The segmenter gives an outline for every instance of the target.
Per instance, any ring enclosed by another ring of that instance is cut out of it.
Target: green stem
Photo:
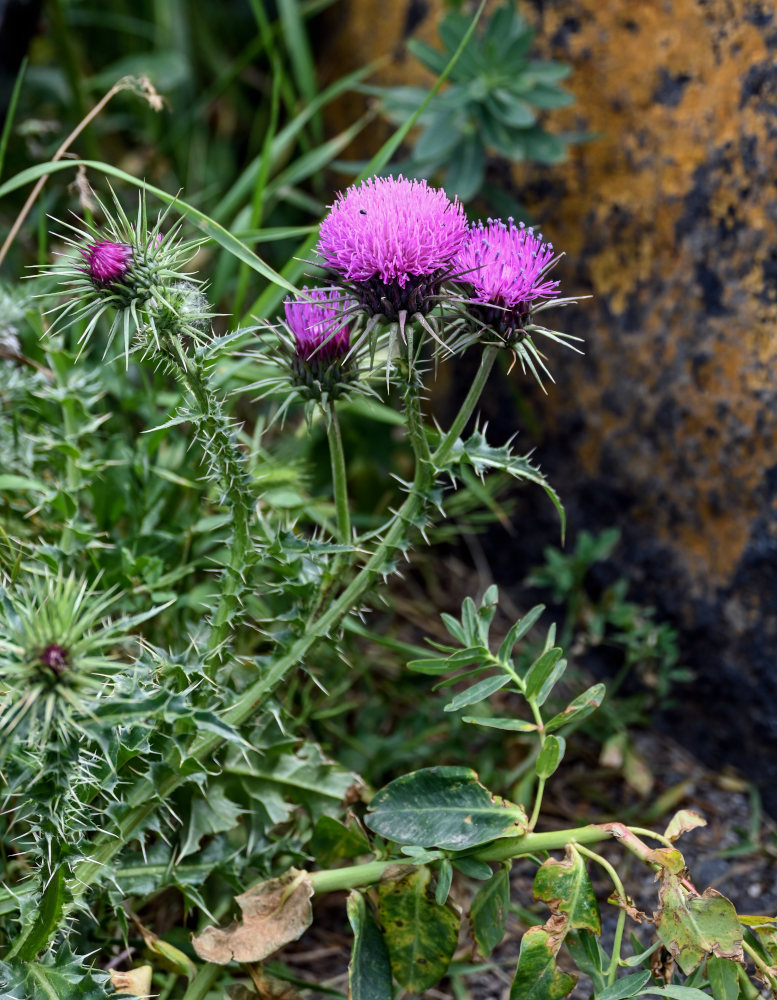
[[[775,977],[773,968],[763,961],[756,951],[747,941],[742,941],[743,950],[750,956],[756,966],[761,972],[772,990],[777,987],[777,977]]]
[[[628,901],[622,882],[613,866],[601,855],[581,845],[576,845],[579,853],[593,860],[605,870],[611,879],[621,902],[621,906],[617,921],[610,964],[607,971],[608,984],[614,983],[617,976],[617,971],[620,965],[620,955],[626,915],[625,907]]]
[[[487,346],[483,352],[478,370],[467,395],[453,423],[432,457],[436,466],[444,465],[447,458],[464,429],[478,402],[497,356],[498,348],[493,346]]]
[[[183,997],[183,1000],[202,1000],[208,993],[221,972],[221,967],[217,965],[209,963],[200,967],[195,977],[189,984]]]
[[[339,422],[334,404],[330,402],[324,409],[331,465],[333,490],[335,502],[338,534],[338,540],[343,544],[350,544],[352,539],[349,506],[345,458]]]
[[[529,822],[529,829],[533,830],[538,820],[542,803],[546,779],[542,778],[539,778],[532,812]]]
[[[581,853],[589,853],[579,846],[583,843],[595,843],[608,839],[613,833],[604,826],[589,826],[580,828],[538,833],[528,833],[520,837],[504,838],[467,853],[473,858],[487,862],[502,862],[543,851],[560,849],[571,843],[578,845]],[[388,861],[376,861],[330,870],[312,872],[309,876],[316,894],[366,887],[380,880],[386,869],[402,865],[402,861],[392,860]]]

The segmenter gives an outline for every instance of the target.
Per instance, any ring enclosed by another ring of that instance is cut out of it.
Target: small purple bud
[[[85,271],[96,286],[104,287],[123,280],[127,273],[133,258],[133,251],[129,245],[106,240],[100,240],[88,246],[80,251],[87,265]]]
[[[53,643],[45,647],[40,656],[40,661],[43,666],[51,670],[54,675],[58,677],[62,674],[68,665],[68,654],[66,649],[59,644]]]
[[[288,326],[295,338],[298,355],[304,361],[317,361],[326,366],[344,357],[349,349],[349,329],[343,318],[346,300],[340,291],[333,289],[303,289],[304,298],[314,301],[296,300],[285,300],[285,313]]]

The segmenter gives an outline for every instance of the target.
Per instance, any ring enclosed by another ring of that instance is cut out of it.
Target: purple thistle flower
[[[511,218],[506,225],[500,220],[488,220],[487,226],[480,222],[472,229],[467,243],[456,259],[459,275],[456,280],[467,284],[469,292],[468,303],[474,316],[509,341],[522,339],[526,325],[530,322],[533,309],[541,303],[558,296],[559,280],[548,280],[547,275],[556,260],[552,244],[543,242],[542,236],[520,222],[517,228]]]
[[[451,272],[451,264],[467,239],[467,223],[463,209],[457,200],[451,201],[443,190],[430,188],[424,180],[409,180],[398,178],[370,178],[340,194],[321,225],[318,252],[338,279],[353,292],[360,306],[373,316],[382,315],[391,320],[399,319],[401,313],[426,315],[436,302],[442,280]]]
[[[296,341],[297,354],[305,362],[316,361],[320,364],[328,366],[346,355],[350,346],[349,329],[343,318],[346,301],[340,290],[315,288],[308,290],[305,286],[302,290],[305,299],[287,299],[284,304],[287,323]]]
[[[81,254],[86,262],[87,266],[84,271],[98,287],[104,287],[122,281],[128,273],[130,265],[133,259],[133,250],[129,245],[108,240],[99,240],[80,250]]]

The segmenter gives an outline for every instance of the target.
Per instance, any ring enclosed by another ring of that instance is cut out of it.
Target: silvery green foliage
[[[496,155],[512,162],[524,160],[547,164],[564,161],[569,143],[582,140],[580,135],[556,135],[544,128],[543,112],[574,104],[574,96],[560,84],[570,74],[570,67],[562,62],[529,58],[535,32],[513,2],[504,2],[494,9],[483,28],[476,34],[450,73],[448,86],[432,101],[420,118],[422,130],[402,168],[412,176],[429,177],[441,175],[445,190],[468,202],[483,189],[488,157]],[[409,51],[428,69],[437,75],[443,71],[471,25],[470,17],[462,11],[451,11],[440,21],[439,34],[443,51],[414,38],[408,44]],[[422,87],[397,86],[378,90],[385,115],[393,122],[400,123],[419,107],[427,94]]]

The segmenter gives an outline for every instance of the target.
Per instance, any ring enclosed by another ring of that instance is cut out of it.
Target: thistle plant
[[[40,538],[20,540],[18,560],[7,561],[0,632],[0,669],[5,878],[0,894],[0,985],[35,996],[103,996],[99,972],[116,960],[116,943],[141,940],[151,956],[155,986],[189,1000],[263,981],[259,964],[312,922],[311,895],[346,889],[353,940],[351,995],[392,998],[395,983],[416,993],[430,988],[448,972],[462,921],[454,875],[483,881],[469,912],[475,944],[486,957],[504,936],[511,864],[518,858],[536,862],[535,896],[550,907],[549,919],[525,932],[510,996],[561,1000],[575,983],[555,962],[563,945],[604,1000],[647,994],[691,999],[720,980],[748,997],[747,958],[763,982],[776,984],[762,922],[746,933],[728,899],[695,887],[673,842],[702,821],[683,812],[658,834],[614,821],[557,831],[542,828],[544,794],[576,725],[605,696],[602,684],[549,711],[566,662],[551,625],[525,668],[514,651],[536,634],[542,608],[527,613],[498,642],[491,634],[497,590],[443,618],[451,638],[407,666],[456,687],[442,714],[466,710],[465,723],[523,740],[525,780],[515,801],[489,791],[467,766],[433,767],[398,776],[373,796],[361,779],[306,739],[293,710],[299,690],[328,685],[327,664],[348,652],[348,628],[381,600],[381,584],[425,537],[463,481],[495,471],[543,488],[564,518],[560,501],[537,467],[509,445],[492,445],[480,423],[466,436],[499,349],[509,350],[537,377],[547,369],[533,336],[565,345],[569,338],[540,324],[545,308],[570,303],[550,273],[560,258],[540,236],[512,222],[467,225],[460,205],[424,183],[375,178],[341,193],[322,224],[318,251],[327,268],[327,288],[303,288],[284,303],[283,314],[217,337],[205,285],[186,269],[197,244],[180,238],[186,222],[163,213],[151,224],[143,197],[133,223],[120,208],[98,226],[71,226],[71,254],[50,270],[66,296],[45,347],[69,429],[63,463],[40,484],[36,462],[9,484],[25,497],[40,491],[63,523],[39,525]],[[187,528],[194,540],[215,531],[218,543],[176,566],[149,563],[130,549],[111,506],[87,545],[84,522],[106,498],[100,483],[137,434],[156,478],[133,541],[137,545],[162,508],[167,535],[176,538],[184,491],[193,490],[207,512]],[[397,506],[366,526],[354,517],[340,412],[362,394],[381,404],[403,428],[414,462]],[[90,401],[109,410],[90,424],[95,439],[130,385],[155,378],[152,407],[114,422],[101,464],[80,462],[75,403],[63,373],[86,365],[103,326],[123,333],[125,374],[111,382],[113,397]],[[653,920],[659,944],[625,958],[624,927],[634,910],[619,873],[592,845],[614,837],[659,878],[659,905]],[[302,476],[284,494],[272,454],[303,438],[319,419],[325,424],[331,476],[326,497],[305,496]],[[422,413],[433,356],[451,363],[466,350],[480,351],[479,369],[449,428],[437,428]],[[601,920],[586,869],[597,864],[612,879],[618,914],[614,939],[600,945]],[[166,889],[187,917],[166,941],[143,924],[144,903]],[[658,983],[648,961],[659,945],[675,957],[687,983]],[[196,452],[185,478],[162,458],[177,443],[176,456]],[[498,715],[487,702],[498,690],[511,698],[511,711]],[[154,574],[172,594],[165,603],[148,600]],[[75,328],[81,356],[66,351],[67,324]],[[124,586],[103,585],[120,564]],[[237,904],[243,919],[220,928]]]

